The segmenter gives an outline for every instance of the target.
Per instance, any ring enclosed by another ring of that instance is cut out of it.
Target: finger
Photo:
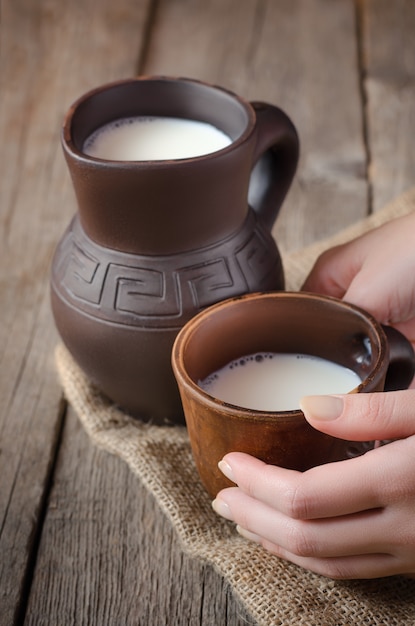
[[[394,487],[391,476],[403,474],[407,477],[406,468],[395,468],[393,462],[397,465],[403,455],[394,456],[392,449],[387,452],[388,445],[359,457],[340,462],[319,466],[302,473],[266,464],[243,453],[230,453],[223,458],[230,471],[226,472],[227,477],[238,485],[243,493],[293,519],[315,519],[341,516],[384,506],[390,497],[390,492]],[[403,488],[403,479],[398,478],[398,484]],[[393,457],[391,461],[386,457]]]
[[[364,308],[373,314],[381,323],[395,323],[412,318],[415,304],[415,284],[413,280],[414,263],[411,254],[411,240],[413,229],[414,216],[410,215],[392,221],[353,240],[328,250],[319,257],[302,287],[304,290],[324,293],[342,298]],[[401,242],[402,254],[395,255],[397,240]],[[385,258],[392,259],[392,262],[384,263]],[[383,267],[379,273],[379,265]]]
[[[372,393],[350,394],[339,396],[310,396],[302,399],[300,404],[305,417],[313,427],[323,432],[339,438],[360,441],[391,439],[407,437],[415,434],[415,419],[414,415],[415,397],[415,389],[383,393]]]
[[[238,526],[237,529],[240,534],[249,540],[261,545],[268,551],[285,560],[321,575],[334,579],[368,579],[394,575],[405,573],[405,567],[394,556],[387,554],[374,554],[356,555],[343,557],[321,558],[304,557],[294,554],[278,545],[263,538],[258,535]]]
[[[393,528],[393,510],[379,509],[342,517],[314,520],[304,520],[292,519],[261,502],[254,500],[236,488],[221,491],[214,502],[214,509],[225,518],[234,521],[240,526],[298,556],[310,558],[323,558],[392,552],[391,533],[396,532]]]
[[[415,300],[413,274],[413,267],[409,263],[399,268],[393,267],[388,267],[381,273],[374,273],[372,266],[362,268],[351,281],[342,297],[346,301],[363,308],[376,317],[378,321],[384,324],[393,324],[411,319],[413,315]],[[395,280],[398,275],[400,280]]]
[[[326,251],[318,258],[303,285],[301,289],[304,291],[327,294],[335,297],[342,298],[351,282],[358,271],[361,264],[357,256],[349,251],[345,245],[340,245]]]

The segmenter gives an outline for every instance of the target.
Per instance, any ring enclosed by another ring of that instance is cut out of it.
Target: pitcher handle
[[[288,116],[279,108],[263,102],[250,102],[257,115],[257,141],[254,153],[252,173],[248,199],[249,203],[262,219],[268,229],[271,230],[294,176],[297,167],[299,155],[299,139],[296,129]]]
[[[415,371],[415,356],[413,346],[403,334],[393,327],[384,325],[382,327],[387,337],[389,348],[389,366],[387,372],[385,383],[385,391],[393,391],[407,389],[413,379]]]

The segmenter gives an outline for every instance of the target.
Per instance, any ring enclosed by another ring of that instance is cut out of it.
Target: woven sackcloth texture
[[[56,363],[66,398],[72,405],[90,438],[94,444],[122,458],[134,473],[151,492],[177,532],[184,551],[213,565],[228,582],[257,623],[264,626],[349,626],[353,624],[400,626],[415,624],[415,581],[399,577],[369,581],[345,581],[335,582],[283,561],[239,536],[231,523],[222,520],[212,510],[210,500],[199,480],[193,462],[185,427],[158,427],[142,423],[129,417],[107,401],[89,382],[61,344],[56,351]],[[288,289],[298,289],[316,257],[322,250],[352,238],[391,219],[415,210],[415,189],[405,194],[376,214],[326,240],[284,258]]]

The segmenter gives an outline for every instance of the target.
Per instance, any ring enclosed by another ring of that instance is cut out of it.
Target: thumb
[[[401,391],[352,394],[329,396],[309,396],[302,399],[300,405],[307,420],[314,428],[325,433],[339,438],[360,441],[402,438],[415,434],[415,389]]]

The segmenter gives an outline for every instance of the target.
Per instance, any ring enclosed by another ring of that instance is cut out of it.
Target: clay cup
[[[212,498],[223,488],[231,485],[218,468],[218,462],[228,452],[239,451],[248,453],[268,463],[302,471],[314,466],[355,456],[368,448],[367,444],[336,439],[311,428],[300,410],[269,412],[242,408],[222,401],[210,395],[197,383],[235,359],[258,352],[299,353],[322,357],[354,370],[363,381],[352,391],[358,393],[402,389],[408,386],[414,376],[414,354],[411,344],[393,328],[381,326],[370,314],[355,306],[330,297],[306,293],[280,292],[250,294],[230,299],[209,307],[189,321],[178,334],[172,350],[172,364],[182,400],[192,451],[201,480]]]

